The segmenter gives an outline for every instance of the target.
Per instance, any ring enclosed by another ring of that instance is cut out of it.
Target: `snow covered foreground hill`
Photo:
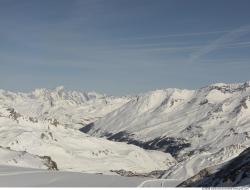
[[[135,96],[115,97],[94,93],[87,93],[71,91],[67,91],[60,87],[53,90],[38,89],[30,93],[16,93],[0,90],[0,146],[5,152],[9,151],[17,155],[13,157],[8,156],[4,164],[38,168],[48,168],[48,162],[53,165],[54,161],[59,170],[68,170],[72,171],[109,173],[112,171],[125,176],[137,175],[150,176],[171,179],[179,179],[183,181],[195,175],[205,168],[222,164],[236,157],[250,145],[250,82],[238,84],[215,84],[196,90],[167,89],[163,90],[158,90]],[[30,156],[28,160],[21,156],[22,160],[16,159],[20,153]],[[44,156],[52,160],[43,160]],[[0,153],[0,157],[5,154]]]
[[[151,179],[139,177],[124,177],[116,175],[109,175],[91,174],[75,172],[61,171],[49,171],[37,169],[25,168],[21,167],[5,166],[0,165],[0,186],[3,187],[164,187],[162,186],[170,187],[174,187],[180,183],[179,181],[175,180],[165,180]]]
[[[88,174],[76,172],[56,171],[49,171],[36,169],[16,167],[10,166],[0,166],[0,186],[3,187],[135,187],[140,185],[145,179],[136,177],[132,178],[117,176],[93,174]]]
[[[43,163],[41,159],[45,157],[51,159],[54,163],[55,167],[50,169],[54,169],[85,172],[104,173],[109,173],[113,170],[114,171],[123,170],[143,173],[161,169],[167,169],[176,162],[175,161],[170,154],[157,151],[148,151],[133,145],[128,145],[125,143],[118,143],[99,138],[89,136],[76,129],[61,125],[52,123],[46,120],[41,121],[36,118],[25,116],[17,112],[12,108],[0,107],[0,140],[1,144],[0,151],[0,156],[1,164],[5,164],[38,168],[45,168],[49,163]]]

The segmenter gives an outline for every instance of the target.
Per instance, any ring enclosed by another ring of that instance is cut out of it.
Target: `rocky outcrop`
[[[52,160],[50,156],[39,156],[44,162],[44,166],[45,164],[48,168],[48,170],[58,170],[57,163],[56,162]]]
[[[157,170],[147,173],[140,173],[129,171],[127,171],[122,169],[120,170],[112,170],[110,171],[118,174],[122,176],[129,177],[141,177],[156,178],[160,178],[160,176],[162,176],[165,172],[165,170]]]
[[[227,186],[230,187],[237,186],[250,185],[250,147],[249,147],[238,156],[230,161],[228,163],[221,167],[216,166],[204,169],[199,172],[199,173],[180,184],[179,187],[223,187]],[[218,168],[220,169],[215,169]]]

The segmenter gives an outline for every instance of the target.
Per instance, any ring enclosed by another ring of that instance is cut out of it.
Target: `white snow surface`
[[[123,177],[115,175],[109,175],[91,174],[74,172],[56,171],[51,171],[34,169],[17,167],[5,166],[0,166],[0,186],[3,187],[136,187],[140,185],[143,181],[147,180],[146,178],[130,177]]]
[[[24,151],[15,151],[4,148],[0,148],[0,157],[1,157],[0,161],[0,165],[5,165],[20,166],[32,168],[48,169],[48,167],[46,167],[44,160],[35,155],[30,154]]]
[[[110,175],[92,174],[75,172],[57,171],[49,171],[37,169],[18,167],[0,165],[0,187],[175,187],[182,181],[178,180],[156,179],[140,177],[124,177],[116,175]]]
[[[123,169],[140,173],[158,170],[166,170],[162,178],[184,180],[194,175],[204,168],[222,163],[235,157],[250,145],[250,82],[231,84],[218,83],[210,85],[197,90],[165,89],[153,91],[135,96],[114,97],[96,93],[91,93],[68,91],[61,87],[52,90],[44,89],[38,89],[30,93],[17,93],[0,90],[0,146],[11,151],[26,151],[32,158],[27,159],[38,164],[24,165],[19,161],[13,165],[40,168],[44,167],[36,156],[49,156],[57,163],[59,170],[63,170],[94,173],[98,172],[107,173],[111,170]],[[183,139],[191,145],[180,150],[176,157],[177,161],[169,154],[161,151],[145,150],[136,146],[118,142],[113,142],[100,137],[107,133],[114,134],[125,131],[136,140],[145,142],[159,138],[171,137],[177,139]],[[79,128],[94,122],[93,128],[86,134],[79,132]],[[13,162],[3,161],[7,165],[12,165]],[[5,154],[0,153],[0,158]]]

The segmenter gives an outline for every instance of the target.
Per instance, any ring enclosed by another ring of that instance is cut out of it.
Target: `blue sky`
[[[52,88],[62,84],[69,89],[89,91],[93,90],[109,94],[120,95],[131,94],[156,89],[173,87],[194,89],[214,82],[241,82],[250,80],[250,0],[211,0],[207,1],[195,0],[21,0],[0,0],[0,88],[16,91],[26,91],[41,87]]]

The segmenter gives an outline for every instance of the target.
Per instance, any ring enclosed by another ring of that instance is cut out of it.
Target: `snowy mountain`
[[[155,171],[153,170],[167,169],[175,163],[175,159],[169,154],[158,151],[146,151],[134,145],[128,145],[125,143],[117,143],[103,139],[92,137],[83,133],[76,129],[51,122],[50,120],[38,120],[28,116],[25,116],[17,112],[12,108],[0,107],[0,138],[1,146],[5,151],[0,153],[0,157],[2,160],[2,164],[39,168],[46,168],[43,164],[40,163],[40,158],[45,158],[49,157],[56,165],[56,168],[60,170],[75,171],[94,173],[98,172],[107,173],[114,171],[124,169],[122,170],[137,172],[141,173]],[[5,153],[8,149],[12,153]],[[25,156],[19,157],[19,155],[23,155],[23,151]],[[25,164],[30,162],[30,165]]]
[[[12,160],[16,158],[21,152],[25,152],[31,161],[38,164],[23,165],[29,167],[46,168],[43,157],[50,158],[59,170],[98,173],[114,173],[126,176],[149,176],[183,181],[197,174],[204,169],[221,165],[236,157],[250,145],[250,82],[235,84],[227,84],[219,83],[210,85],[197,90],[166,89],[153,91],[135,96],[114,97],[96,93],[91,93],[68,91],[61,87],[52,90],[44,89],[38,89],[29,93],[17,93],[1,90],[0,95],[0,146],[4,149],[15,153],[2,163],[11,165],[22,166],[26,159],[18,161],[14,165]]]
[[[61,86],[51,90],[47,89],[37,89],[30,93],[15,93],[3,90],[0,90],[0,105],[5,105],[6,107],[13,108],[19,113],[33,118],[42,120],[46,119],[57,120],[54,122],[70,127],[78,128],[84,125],[97,120],[99,118],[127,103],[129,99],[125,97],[113,97],[100,94],[93,92],[85,93],[87,92],[66,91],[63,86]]]
[[[245,149],[240,155],[233,159],[219,166],[215,166],[208,168],[204,169],[194,176],[180,184],[179,186],[185,187],[189,186],[190,187],[223,187],[244,186],[249,185],[250,181],[250,173],[249,175],[250,167],[250,148]]]
[[[85,131],[92,135],[100,137],[105,137],[111,140],[125,142],[139,146],[148,149],[159,150],[170,153],[177,159],[178,163],[159,177],[165,178],[186,179],[194,175],[206,167],[222,163],[236,156],[250,145],[250,82],[239,84],[224,84],[220,83],[211,85],[197,90],[190,90],[170,89],[153,91],[140,95],[109,114],[88,126],[89,130]]]

